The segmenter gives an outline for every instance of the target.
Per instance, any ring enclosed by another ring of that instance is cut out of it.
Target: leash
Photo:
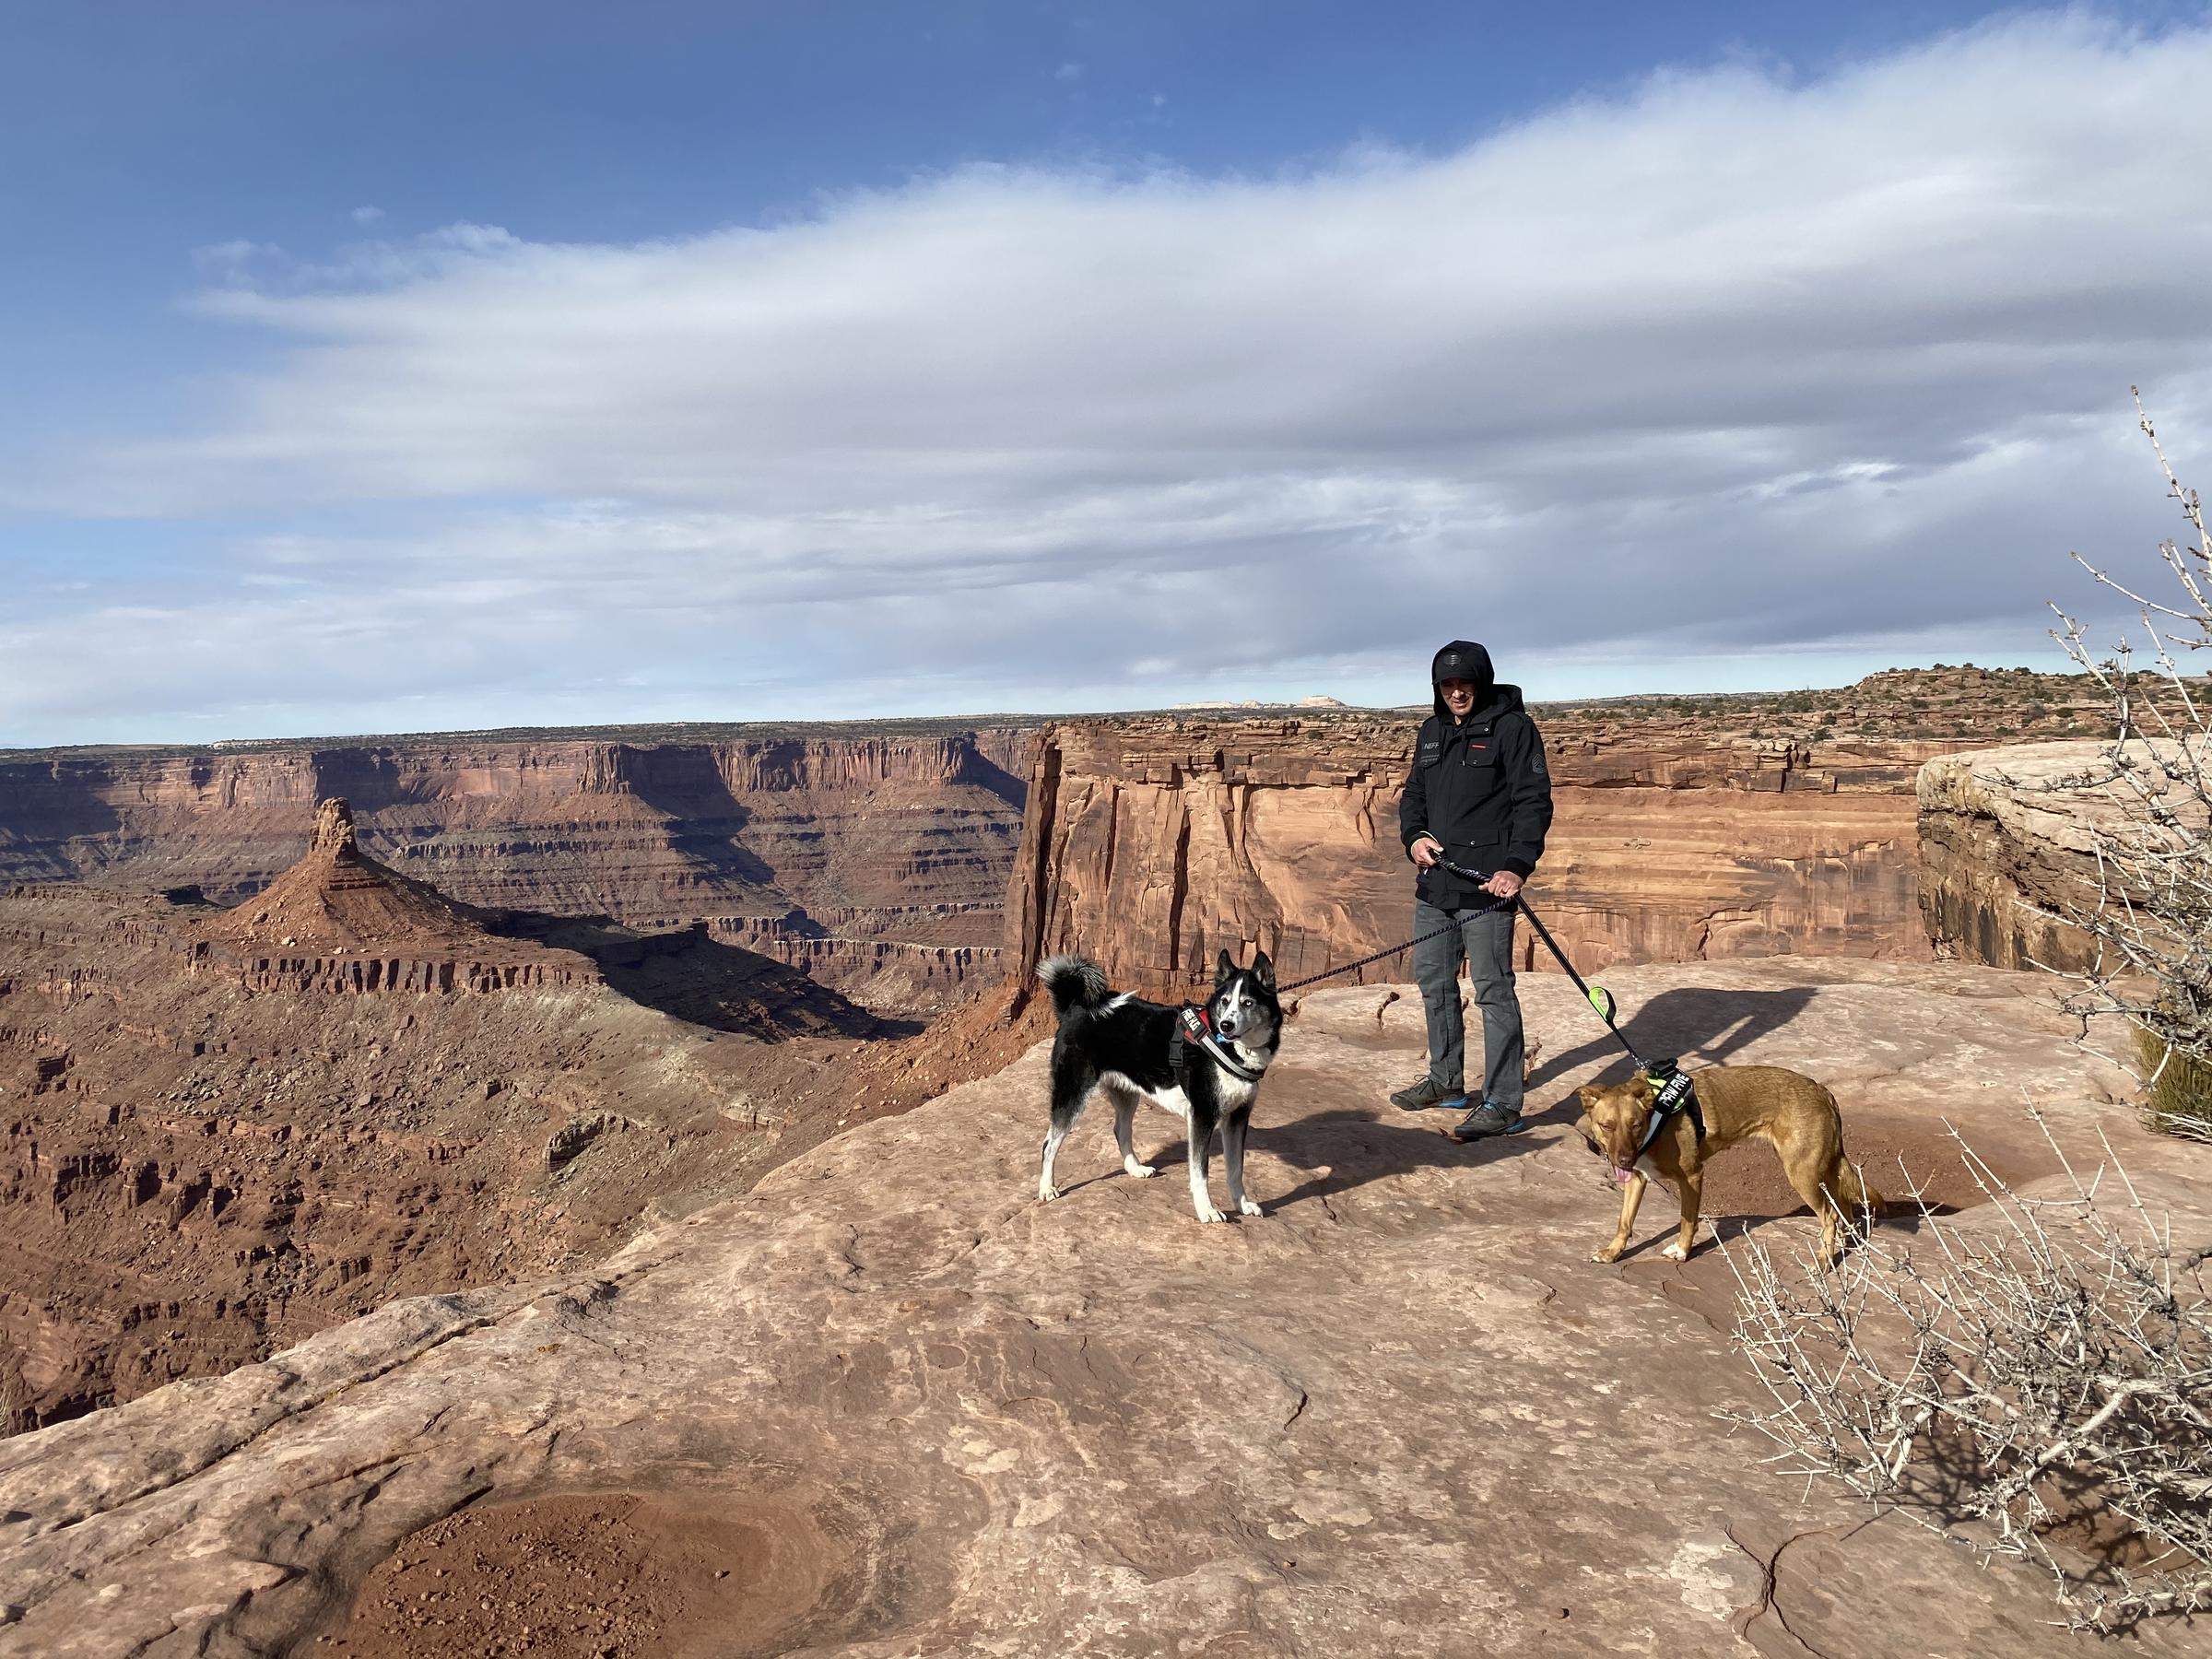
[[[1284,994],[1337,976],[1351,972],[1404,952],[1417,945],[1457,931],[1462,924],[1453,922],[1397,945],[1314,975],[1276,987],[1278,994]],[[1475,913],[1488,913],[1516,903],[1514,900],[1496,900]]]
[[[1679,1111],[1689,1117],[1699,1140],[1705,1138],[1705,1124],[1690,1077],[1680,1070],[1675,1059],[1645,1060],[1619,1028],[1615,999],[1607,989],[1586,982],[1523,893],[1512,899],[1496,900],[1473,913],[1485,914],[1517,906],[1535,932],[1641,1073],[1658,1088],[1645,1144],[1647,1147],[1668,1115]],[[1404,943],[1278,988],[1278,993],[1287,993],[1352,971],[1399,954],[1418,944],[1459,930],[1464,918]],[[1490,878],[1440,856],[1435,865],[1479,887]]]
[[[1699,1139],[1705,1139],[1705,1115],[1697,1103],[1697,1089],[1690,1083],[1690,1076],[1670,1060],[1645,1060],[1619,1025],[1619,1015],[1609,989],[1583,979],[1547,926],[1528,902],[1526,890],[1511,898],[1496,898],[1473,914],[1479,917],[1516,906],[1552,956],[1598,1017],[1636,1066],[1660,1091],[1653,1101],[1653,1121],[1643,1139],[1643,1146],[1650,1146],[1666,1119],[1677,1112],[1686,1112]],[[1277,986],[1278,996],[1336,978],[1342,973],[1352,973],[1402,953],[1446,934],[1458,934],[1466,918],[1417,935],[1404,943],[1318,973],[1306,973],[1305,978]],[[1439,857],[1436,865],[1479,888],[1488,880],[1488,875]],[[1191,1014],[1186,1007],[1182,1017],[1187,1023]]]
[[[1688,1116],[1699,1142],[1706,1137],[1704,1119],[1690,1077],[1680,1070],[1675,1058],[1648,1061],[1639,1053],[1618,1025],[1616,1004],[1609,991],[1585,982],[1545,924],[1522,896],[1514,900],[1547,948],[1640,1071],[1657,1089],[1643,1145],[1647,1149],[1668,1117],[1678,1112]],[[1479,882],[1487,878],[1441,857],[1439,864],[1463,878]]]
[[[1564,951],[1523,895],[1509,902],[1517,904],[1542,942],[1640,1070],[1652,1074],[1654,1067],[1639,1054],[1617,1024],[1617,1009],[1612,994],[1602,986],[1594,986],[1584,981]],[[1477,885],[1489,878],[1440,856],[1437,865]],[[1663,1063],[1670,1074],[1673,1069],[1673,1061]]]

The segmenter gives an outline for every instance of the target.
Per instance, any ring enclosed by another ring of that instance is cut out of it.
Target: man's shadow
[[[1434,1169],[1475,1168],[1500,1162],[1538,1148],[1540,1138],[1526,1132],[1462,1143],[1441,1132],[1464,1113],[1454,1111],[1425,1114],[1435,1122],[1394,1124],[1356,1109],[1332,1107],[1265,1130],[1264,1145],[1265,1152],[1308,1173],[1297,1186],[1266,1203],[1270,1208],[1328,1197],[1377,1181]],[[1525,1116],[1532,1120],[1548,1115],[1534,1110]]]
[[[1768,992],[1685,985],[1662,992],[1639,1007],[1620,1030],[1630,1045],[1647,1060],[1693,1058],[1701,1064],[1723,1064],[1758,1040],[1785,1027],[1808,1006],[1818,988],[1794,986]],[[1586,1042],[1546,1060],[1526,1080],[1531,1093],[1594,1061],[1610,1061],[1598,1075],[1599,1081],[1615,1081],[1630,1076],[1634,1066],[1611,1033],[1602,1030]]]
[[[1303,1182],[1281,1194],[1253,1191],[1269,1213],[1301,1201],[1321,1199],[1382,1179],[1438,1168],[1474,1168],[1536,1149],[1537,1137],[1524,1133],[1461,1144],[1441,1132],[1463,1113],[1448,1111],[1425,1114],[1431,1122],[1393,1124],[1354,1108],[1327,1108],[1281,1124],[1254,1124],[1249,1145],[1252,1155],[1280,1159],[1307,1173]],[[1161,1172],[1188,1166],[1187,1144],[1181,1136],[1147,1150],[1140,1119],[1138,1155]],[[1209,1159],[1209,1174],[1218,1182],[1222,1174],[1222,1151],[1217,1139]],[[1120,1178],[1119,1168],[1092,1176],[1092,1181]]]

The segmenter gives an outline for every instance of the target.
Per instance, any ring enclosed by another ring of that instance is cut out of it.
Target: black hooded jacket
[[[1433,715],[1421,725],[1400,804],[1401,839],[1409,854],[1414,840],[1425,833],[1440,841],[1451,861],[1488,875],[1503,868],[1527,878],[1540,859],[1553,815],[1549,777],[1538,732],[1515,685],[1496,685],[1489,653],[1478,643],[1456,640],[1439,651],[1432,662],[1432,687],[1450,677],[1472,680],[1477,688],[1474,707],[1465,721],[1454,721],[1437,689]],[[1438,908],[1453,909],[1488,902],[1475,885],[1441,869],[1421,872],[1416,888],[1421,900]]]

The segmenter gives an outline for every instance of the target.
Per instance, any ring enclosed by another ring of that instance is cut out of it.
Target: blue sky
[[[1199,697],[1412,698],[1434,635],[1477,634],[1538,695],[1830,682],[1890,662],[2040,660],[2046,597],[2087,605],[2068,548],[2137,565],[2170,525],[2125,392],[2140,381],[2185,463],[2207,447],[2206,204],[2185,194],[2212,59],[2202,6],[1994,14],[1964,6],[1146,5],[374,4],[9,6],[0,31],[0,743],[159,740],[501,724],[1149,706]]]

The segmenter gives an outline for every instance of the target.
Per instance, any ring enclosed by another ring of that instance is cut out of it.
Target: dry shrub
[[[2081,1015],[2119,1013],[2139,1031],[2154,1063],[2143,1077],[2147,1087],[2201,1100],[2212,1055],[2212,687],[2195,653],[2212,653],[2212,543],[2199,494],[2178,478],[2138,398],[2139,422],[2195,543],[2168,539],[2158,549],[2176,589],[2165,603],[2137,593],[2075,555],[2097,581],[2136,605],[2147,641],[2149,667],[2139,667],[2126,640],[2107,658],[2088,647],[2084,624],[2062,612],[2053,636],[2109,698],[2114,726],[2096,769],[2055,786],[2098,790],[2116,809],[2110,824],[2087,823],[2095,871],[2083,897],[2038,912],[2072,924],[2094,947],[2088,967],[2064,974],[2078,983],[2068,1004]],[[2190,1128],[2203,1114],[2155,1107],[2161,1126]]]
[[[1926,1215],[1913,1234],[1881,1229],[1829,1271],[1809,1256],[1785,1265],[1752,1239],[1726,1245],[1742,1292],[1735,1337],[1775,1405],[1739,1418],[1783,1448],[1773,1460],[1794,1474],[1836,1478],[1881,1510],[1893,1509],[1984,1555],[2018,1558],[2050,1571],[2071,1626],[2111,1631],[2153,1618],[2212,1609],[2212,1313],[2204,1278],[2212,1243],[2175,1244],[2168,1222],[2147,1211],[2116,1159],[2085,1181],[2064,1159],[2072,1194],[2048,1201],[2014,1194],[1961,1141],[1961,1151],[1991,1201],[1967,1222]]]

